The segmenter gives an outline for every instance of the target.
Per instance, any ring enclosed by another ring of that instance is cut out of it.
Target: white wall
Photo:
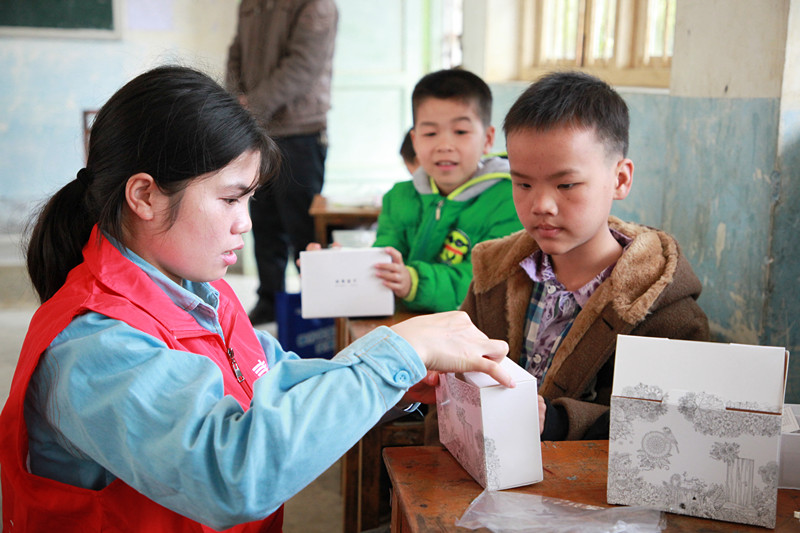
[[[119,39],[87,38],[77,31],[74,38],[47,37],[41,32],[11,37],[0,34],[0,177],[0,233],[16,231],[34,206],[69,181],[83,164],[82,111],[100,107],[120,86],[139,73],[163,63],[177,63],[201,69],[222,81],[228,48],[235,34],[238,0],[122,0],[115,4],[122,7]],[[415,83],[428,67],[435,68],[439,35],[432,28],[441,20],[441,0],[337,0],[340,17],[334,61],[333,99],[329,122],[330,151],[328,155],[325,194],[347,199],[377,198],[396,181],[409,178],[398,153],[404,132],[411,125],[410,94]]]
[[[726,98],[781,98],[790,0],[685,0],[680,2],[676,14],[676,31],[670,91],[675,96]],[[758,39],[745,37],[758,35]]]
[[[82,113],[84,109],[97,109],[126,81],[145,70],[164,63],[178,63],[199,68],[221,79],[228,46],[235,30],[238,0],[178,0],[152,1],[139,0],[123,2],[122,25],[119,39],[102,39],[43,37],[41,31],[25,36],[0,36],[0,138],[0,207],[0,232],[12,232],[17,229],[33,206],[69,181],[83,164]]]

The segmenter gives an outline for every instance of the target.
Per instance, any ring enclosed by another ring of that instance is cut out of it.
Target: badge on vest
[[[470,249],[470,241],[468,236],[461,230],[455,229],[448,234],[438,258],[440,262],[450,265],[455,265],[461,263]]]

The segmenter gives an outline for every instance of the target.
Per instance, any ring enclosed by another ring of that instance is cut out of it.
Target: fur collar
[[[590,299],[582,314],[587,320],[595,318],[608,302],[612,302],[613,308],[623,320],[633,325],[642,320],[666,287],[672,282],[678,263],[679,252],[677,242],[667,233],[646,226],[622,221],[614,217],[609,217],[609,226],[633,239],[613,270],[607,282],[602,284]],[[508,282],[508,306],[528,308],[531,281],[519,265],[522,260],[539,248],[526,231],[522,230],[504,238],[480,243],[473,250],[473,289],[476,294],[485,293],[504,281]],[[518,316],[519,310],[509,308],[510,316]]]

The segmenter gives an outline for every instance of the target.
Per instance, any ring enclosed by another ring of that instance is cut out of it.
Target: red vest
[[[13,379],[8,400],[0,416],[0,466],[3,528],[4,532],[90,532],[195,533],[216,531],[158,505],[118,479],[100,491],[84,489],[31,474],[27,469],[28,439],[23,408],[28,383],[42,353],[75,316],[91,310],[122,321],[165,342],[170,348],[207,356],[217,364],[223,374],[225,393],[234,397],[244,409],[248,408],[252,394],[252,385],[265,367],[266,358],[244,310],[230,287],[222,280],[213,284],[220,293],[219,316],[227,345],[217,336],[200,327],[189,314],[179,309],[143,271],[124,257],[105,238],[98,242],[96,226],[83,252],[84,262],[71,271],[64,286],[38,309],[31,322]],[[273,533],[282,531],[283,511],[282,507],[264,520],[236,526],[227,531],[239,533]],[[242,374],[238,380],[227,353],[232,353]]]

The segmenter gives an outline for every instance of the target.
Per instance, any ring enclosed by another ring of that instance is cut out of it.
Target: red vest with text
[[[216,531],[157,504],[118,479],[100,491],[84,489],[31,474],[27,468],[28,438],[23,409],[27,386],[41,354],[76,315],[92,311],[126,322],[133,327],[164,341],[170,348],[207,356],[217,364],[223,374],[225,394],[233,396],[244,409],[248,408],[252,394],[252,385],[258,377],[254,370],[265,368],[266,358],[244,310],[230,287],[223,280],[212,284],[220,291],[219,318],[228,345],[219,337],[200,327],[190,315],[176,306],[142,270],[125,258],[105,239],[99,240],[96,226],[83,252],[84,262],[71,271],[64,286],[38,309],[31,322],[13,379],[8,400],[0,416],[0,474],[1,478],[3,531],[7,533],[22,532],[90,532],[195,533]],[[239,525],[226,531],[240,533],[274,533],[282,531],[283,511],[282,507],[262,521]],[[227,353],[233,353],[244,380],[237,379]]]

